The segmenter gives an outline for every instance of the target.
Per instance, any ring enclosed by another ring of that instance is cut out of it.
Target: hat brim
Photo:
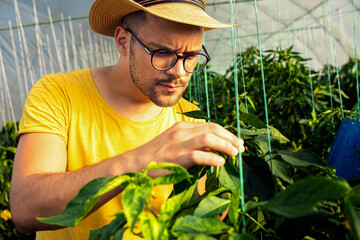
[[[131,0],[96,0],[90,9],[89,18],[89,24],[93,31],[106,36],[113,37],[116,29],[120,24],[123,17],[131,13],[142,10],[151,14],[168,20],[191,25],[203,27],[205,31],[218,28],[228,28],[234,25],[227,23],[221,23],[211,17],[199,7],[190,4],[178,3],[164,3],[145,7]]]

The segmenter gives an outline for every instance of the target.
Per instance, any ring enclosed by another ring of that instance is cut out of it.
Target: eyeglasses
[[[195,73],[201,71],[211,59],[207,51],[202,44],[202,48],[205,54],[201,53],[190,53],[185,56],[181,56],[177,54],[174,50],[168,49],[160,49],[153,51],[149,50],[129,29],[126,29],[134,38],[151,56],[151,63],[154,68],[161,71],[165,71],[173,67],[177,63],[179,59],[183,59],[184,70],[189,73]]]

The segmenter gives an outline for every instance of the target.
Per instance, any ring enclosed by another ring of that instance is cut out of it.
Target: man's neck
[[[150,120],[157,116],[161,112],[163,108],[156,105],[143,95],[139,89],[133,84],[130,75],[126,69],[122,69],[117,65],[113,65],[115,66],[96,68],[90,70],[95,84],[100,94],[108,105],[120,115],[128,119],[135,121],[145,121]]]

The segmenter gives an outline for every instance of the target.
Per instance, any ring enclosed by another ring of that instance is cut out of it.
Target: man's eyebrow
[[[168,49],[172,50],[176,52],[179,52],[179,49],[173,49],[168,46],[158,43],[154,42],[149,42],[148,44],[152,51],[154,51],[160,49]],[[194,49],[193,51],[189,51],[183,52],[182,53],[186,54],[193,53],[197,53],[201,51],[202,50],[202,46],[198,49]]]
[[[147,44],[151,46],[151,48],[157,48],[155,49],[153,50],[162,49],[170,49],[170,48],[164,45],[154,42],[150,42]]]

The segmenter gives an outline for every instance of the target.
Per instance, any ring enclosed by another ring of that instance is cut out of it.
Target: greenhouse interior
[[[125,186],[135,187],[131,197],[134,201],[119,212],[111,223],[98,230],[90,230],[89,239],[120,239],[125,231],[134,231],[134,224],[139,221],[141,226],[137,235],[146,239],[360,239],[360,76],[360,0],[233,0],[227,1],[206,0],[205,11],[220,22],[235,24],[230,28],[216,29],[204,32],[203,41],[211,60],[202,71],[193,74],[183,97],[197,106],[201,110],[183,114],[206,121],[217,123],[244,140],[246,151],[233,157],[218,153],[227,160],[223,167],[194,166],[186,170],[177,166],[154,166],[172,171],[171,177],[157,180],[146,175],[148,170],[138,173],[136,181],[118,177],[128,197]],[[33,85],[45,75],[116,64],[120,57],[113,38],[94,33],[89,26],[89,11],[93,0],[1,0],[0,5],[0,141],[1,156],[0,171],[0,239],[35,239],[35,233],[19,233],[12,221],[9,199],[13,162],[17,146],[15,138],[27,96]],[[98,190],[94,196],[77,194],[82,212],[77,213],[69,204],[58,216],[43,222],[73,228],[92,208],[83,202],[93,201],[95,195],[112,184],[106,183],[88,186]],[[141,190],[146,182],[153,186],[160,184],[174,184],[174,191],[156,214],[147,203],[149,198]],[[194,190],[202,176],[206,176],[206,194],[196,194]],[[150,219],[144,212],[148,207],[154,215]]]

